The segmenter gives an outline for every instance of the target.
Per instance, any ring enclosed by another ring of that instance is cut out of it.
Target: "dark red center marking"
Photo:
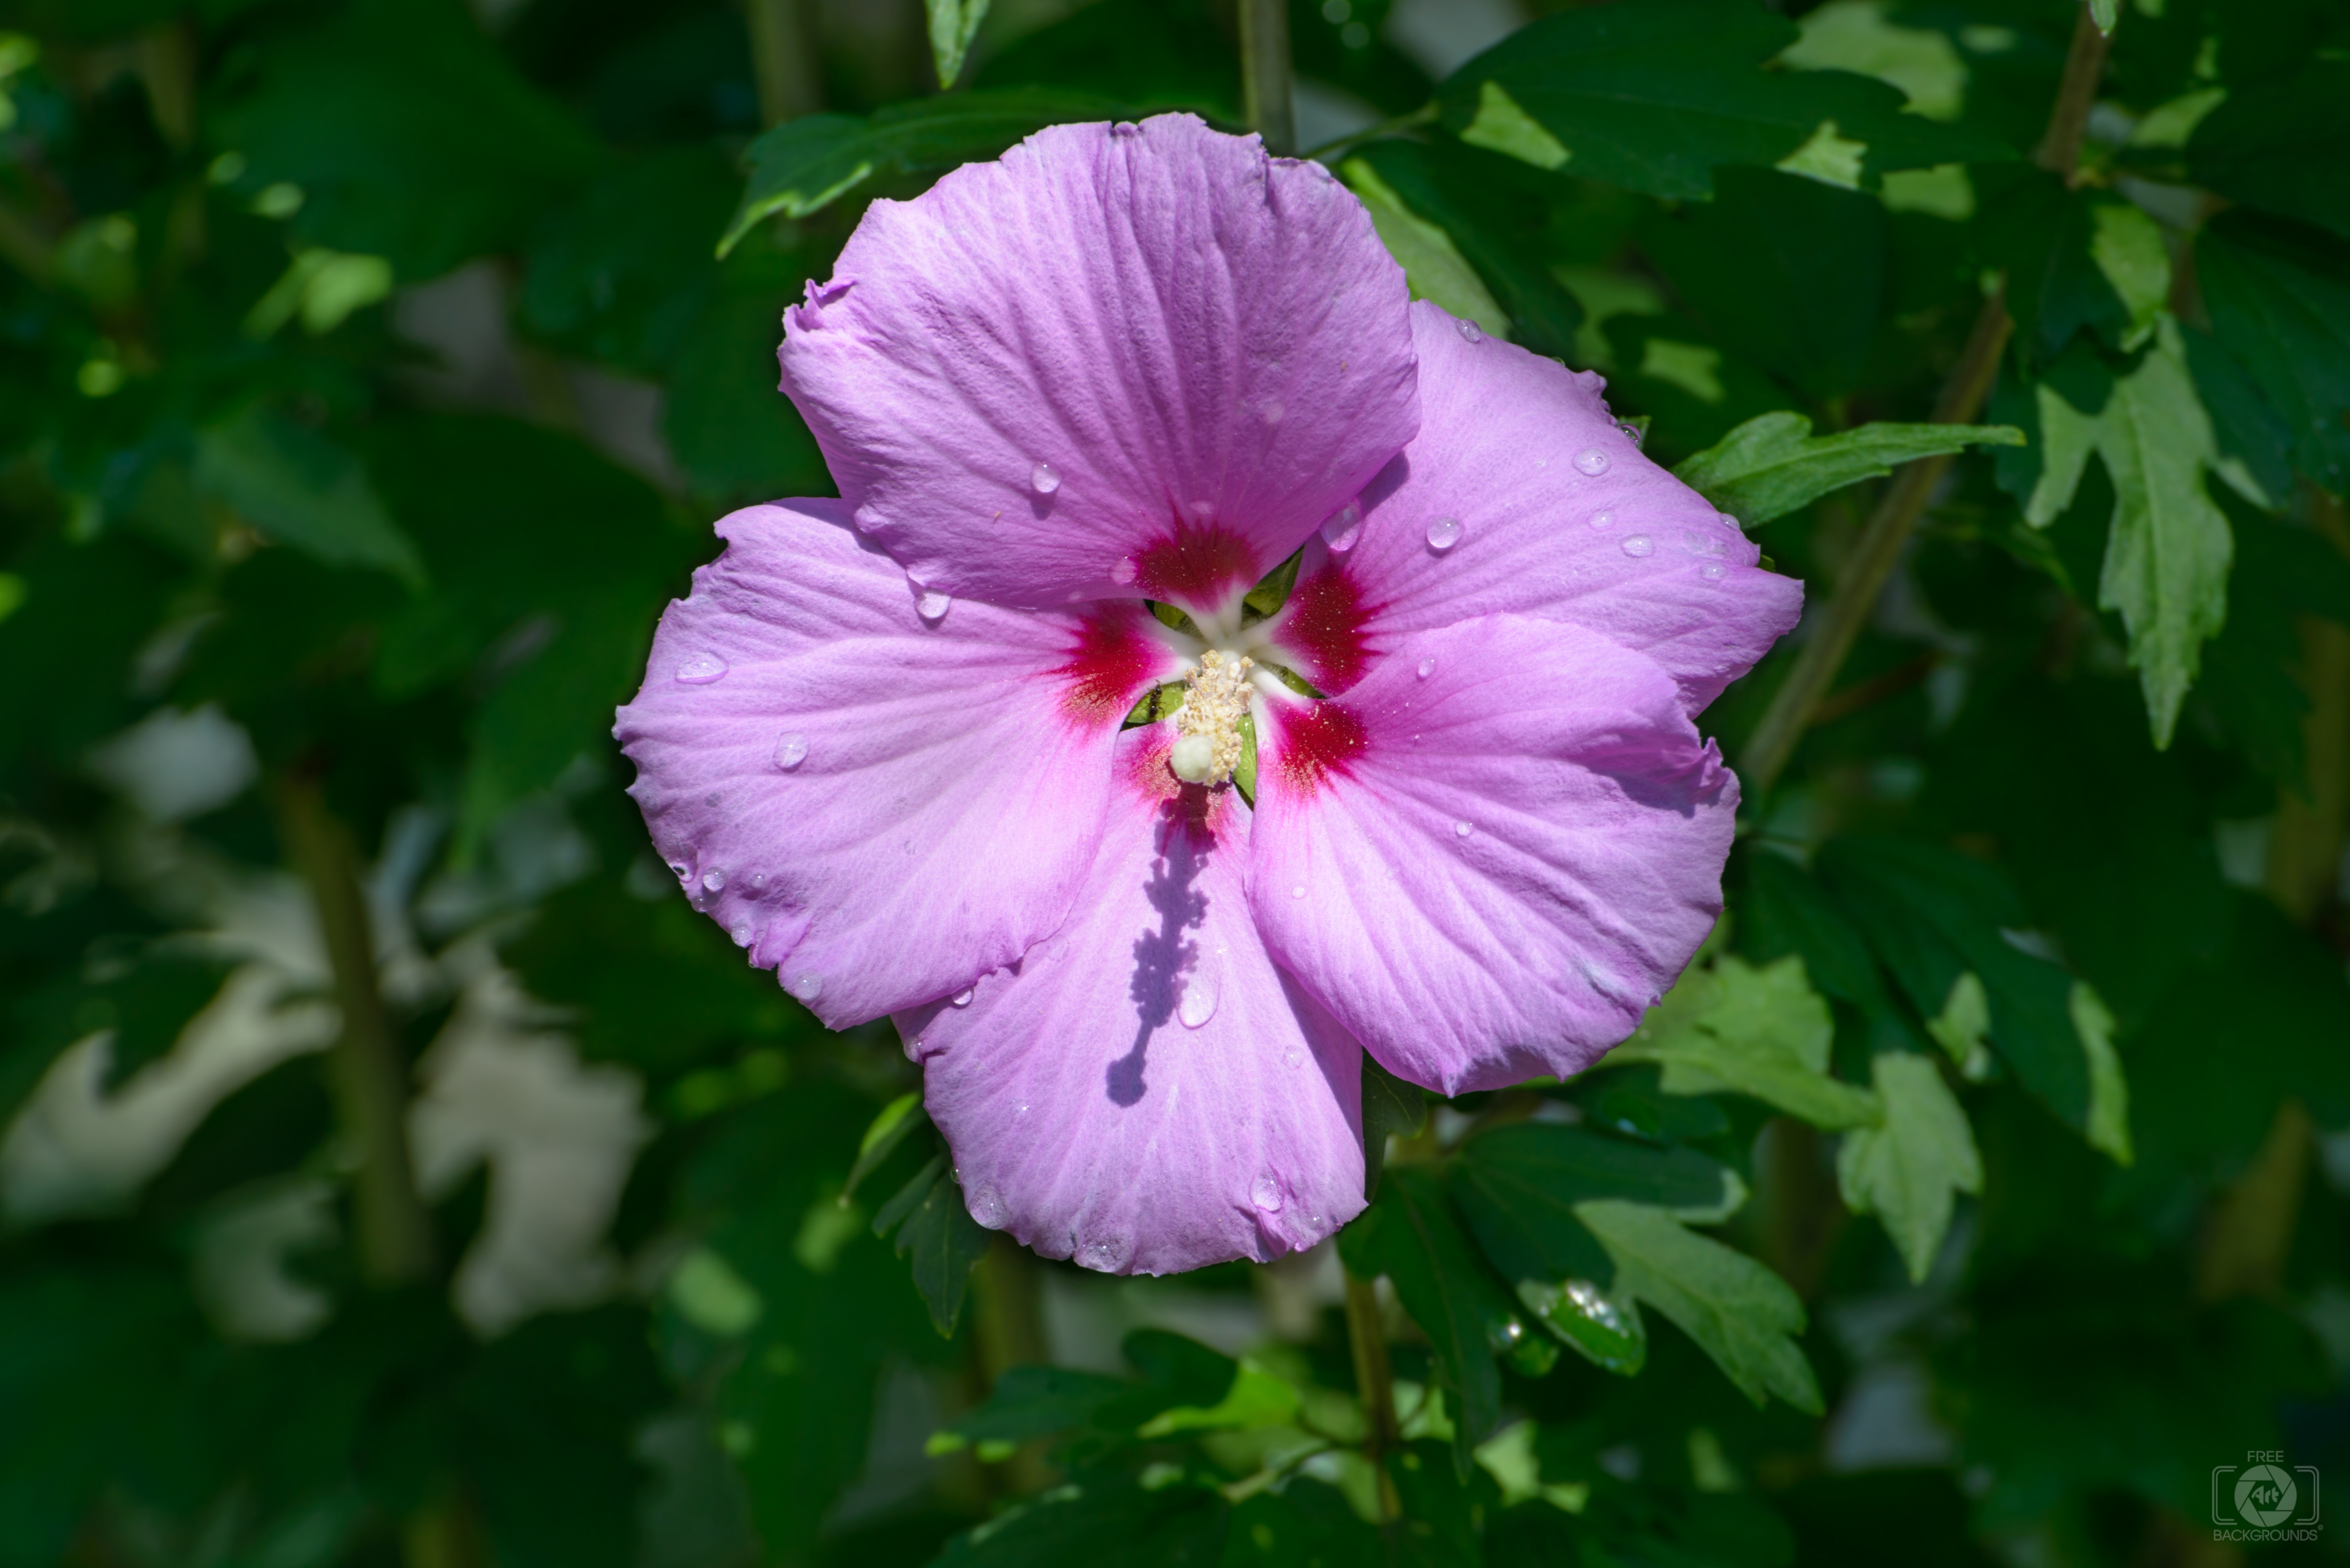
[[[1145,611],[1130,602],[1099,604],[1081,620],[1068,662],[1051,672],[1069,682],[1062,705],[1073,719],[1087,726],[1118,722],[1159,676],[1167,658],[1164,647],[1141,628]]]
[[[1280,709],[1274,721],[1279,730],[1279,746],[1273,764],[1281,783],[1302,795],[1316,792],[1330,777],[1346,775],[1367,747],[1367,734],[1363,722],[1351,709],[1332,700]]]
[[[1173,520],[1169,533],[1147,546],[1136,557],[1138,587],[1149,597],[1175,603],[1193,611],[1207,611],[1221,607],[1236,587],[1244,591],[1261,574],[1253,549],[1243,536],[1222,522],[1195,522],[1179,517]]]
[[[1355,685],[1367,667],[1370,652],[1362,629],[1376,607],[1366,606],[1361,587],[1343,566],[1334,561],[1295,586],[1277,637],[1281,644],[1299,656],[1300,673],[1323,692],[1335,694]]]

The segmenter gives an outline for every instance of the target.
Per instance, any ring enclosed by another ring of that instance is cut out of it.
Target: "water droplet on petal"
[[[785,988],[789,993],[805,1002],[814,1001],[822,992],[824,983],[821,975],[810,971],[803,971],[785,980]]]
[[[1417,674],[1419,679],[1426,679],[1432,675],[1437,662],[1431,658],[1422,659],[1417,668]]]
[[[702,885],[706,890],[714,893],[723,889],[726,883],[726,876],[723,869],[714,867],[704,872],[701,879]]]
[[[1285,407],[1279,400],[1269,400],[1262,406],[1262,417],[1267,425],[1278,425],[1285,416]]]
[[[1351,549],[1359,536],[1363,516],[1358,502],[1350,500],[1321,525],[1321,535],[1329,550],[1336,554],[1342,554]]]
[[[1219,998],[1218,987],[1214,978],[1207,974],[1194,973],[1186,980],[1178,1012],[1179,1019],[1186,1028],[1200,1029],[1214,1016]]]
[[[1461,523],[1456,518],[1446,516],[1432,520],[1427,529],[1427,539],[1430,548],[1440,553],[1448,550],[1459,542],[1463,531]]]
[[[1293,1068],[1302,1065],[1307,1054],[1302,1047],[1293,1045],[1284,1052],[1283,1061],[1284,1065]]]
[[[767,876],[764,873],[759,873],[754,875],[752,880],[752,886],[755,888],[763,888],[767,881]]]
[[[918,614],[926,623],[936,624],[945,617],[951,606],[951,597],[937,590],[927,590],[921,595],[917,606]]]
[[[1681,535],[1681,541],[1685,551],[1690,555],[1701,556],[1720,556],[1722,547],[1717,536],[1700,530],[1684,529]]]
[[[1626,536],[1621,542],[1621,548],[1627,556],[1645,557],[1652,553],[1654,546],[1650,537],[1643,533]]]
[[[1293,885],[1292,895],[1294,898],[1303,899],[1307,894],[1307,888],[1304,883]]]
[[[1257,1209],[1268,1214],[1279,1212],[1284,1205],[1284,1194],[1279,1185],[1270,1174],[1258,1177],[1251,1188],[1251,1200]]]
[[[752,926],[746,922],[736,925],[729,934],[738,947],[748,948],[752,942],[754,934]]]
[[[774,754],[775,764],[778,769],[788,771],[796,768],[806,758],[809,750],[809,741],[804,733],[791,731],[779,737]]]
[[[983,1228],[992,1230],[1002,1229],[1008,1218],[1008,1210],[1000,1195],[992,1188],[983,1187],[967,1193],[966,1207],[972,1220]]]
[[[1454,829],[1457,836],[1465,837],[1471,836],[1473,831],[1473,826],[1469,822],[1464,820],[1455,821]]]
[[[1486,335],[1474,321],[1463,318],[1455,323],[1461,338],[1472,344],[1482,342]]]
[[[1645,437],[1645,431],[1643,427],[1624,421],[1619,421],[1617,428],[1637,449],[1642,446]]]
[[[1605,530],[1614,525],[1615,520],[1612,511],[1602,511],[1595,514],[1588,519],[1589,526],[1595,530]]]
[[[1030,477],[1032,487],[1039,495],[1050,495],[1060,488],[1062,481],[1059,472],[1048,462],[1039,461],[1034,464]]]
[[[722,679],[729,670],[728,661],[713,653],[703,653],[695,656],[678,668],[675,676],[676,681],[687,684],[708,684]]]
[[[1136,562],[1130,557],[1120,558],[1112,567],[1109,576],[1112,581],[1122,586],[1135,583],[1139,575],[1139,569]]]
[[[1596,476],[1607,472],[1610,465],[1610,460],[1605,452],[1595,447],[1577,453],[1574,460],[1574,465],[1581,472],[1587,476]]]
[[[1700,566],[1700,571],[1701,576],[1708,580],[1720,580],[1725,576],[1725,567],[1721,562],[1707,562]]]
[[[1078,1249],[1076,1260],[1082,1267],[1097,1272],[1115,1272],[1119,1266],[1124,1250],[1118,1242],[1108,1240],[1097,1240],[1086,1243]]]
[[[951,1005],[959,1008],[968,1007],[973,999],[975,987],[967,987],[954,993],[951,1000]]]

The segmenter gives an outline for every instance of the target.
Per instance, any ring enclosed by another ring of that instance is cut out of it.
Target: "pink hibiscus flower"
[[[829,1026],[894,1015],[978,1222],[1097,1270],[1163,1272],[1311,1246],[1363,1209],[1360,1054],[1447,1095],[1580,1069],[1629,1033],[1713,924],[1737,784],[1690,718],[1794,622],[1801,593],[1703,500],[1645,458],[1601,402],[1601,384],[1415,303],[1359,203],[1324,170],[1171,115],[1137,125],[1056,127],[905,203],[875,202],[827,282],[787,314],[782,382],[813,429],[845,497],[751,507],[717,524],[728,546],[660,623],[644,687],[619,721],[651,835],[696,901]],[[1302,546],[1294,592],[1263,618],[1243,597]],[[1187,693],[1174,717],[1125,726],[1139,700],[1171,680]],[[1181,609],[1184,630],[1154,618],[1144,600]]]

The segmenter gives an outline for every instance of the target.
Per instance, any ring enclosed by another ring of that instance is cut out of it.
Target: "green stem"
[[[1364,1452],[1377,1476],[1383,1520],[1392,1521],[1401,1517],[1400,1501],[1385,1464],[1386,1455],[1400,1444],[1400,1427],[1394,1402],[1393,1377],[1387,1350],[1384,1324],[1374,1282],[1347,1272],[1345,1307],[1357,1388],[1367,1427]]]
[[[816,112],[822,108],[822,89],[810,0],[747,0],[747,21],[750,36],[754,79],[764,124],[773,125]]]
[[[1296,151],[1293,68],[1285,0],[1240,0],[1239,13],[1243,84],[1243,109],[1248,124],[1260,134],[1267,150],[1277,156],[1294,156]]]
[[[2036,164],[2064,178],[2068,185],[2078,184],[2079,153],[2110,45],[2110,37],[2097,27],[2085,0],[2080,6],[2057,97],[2043,138],[2033,154]]]
[[[310,885],[342,1017],[342,1032],[329,1056],[330,1076],[342,1127],[359,1158],[353,1187],[356,1237],[363,1275],[373,1284],[394,1287],[429,1278],[434,1264],[429,1215],[415,1188],[405,1123],[409,1102],[408,1073],[378,986],[373,944],[358,858],[348,830],[331,815],[316,777],[299,772],[285,780],[280,790],[280,820],[289,854]]]

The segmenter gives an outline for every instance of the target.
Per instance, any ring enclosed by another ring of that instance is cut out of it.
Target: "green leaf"
[[[2099,587],[2098,607],[2119,611],[2129,634],[2129,663],[2138,670],[2155,744],[2168,747],[2187,692],[2198,673],[2201,645],[2220,630],[2226,616],[2226,584],[2234,547],[2227,518],[2205,490],[2206,473],[2221,463],[2211,422],[2197,394],[2177,325],[2167,318],[2154,346],[2130,372],[2116,378],[2102,410],[2084,411],[2046,380],[2035,390],[2045,465],[2025,502],[2025,515],[2036,526],[2045,526],[2069,507],[2088,453],[2102,458],[2116,495]]]
[[[1143,1478],[1106,1471],[1083,1472],[949,1542],[932,1568],[1097,1568],[1110,1562],[1142,1568],[1215,1568],[1222,1559],[1230,1506],[1215,1488],[1180,1476],[1153,1486],[1148,1471]]]
[[[2293,461],[2306,472],[2336,494],[2350,488],[2350,426],[2342,416],[2350,406],[2350,259],[2343,244],[2323,244],[2276,225],[2263,225],[2241,213],[2223,214],[2197,237],[2197,277],[2218,341],[2251,378],[2280,415],[2293,445]]]
[[[2077,333],[2088,331],[2115,350],[2134,350],[2149,337],[2169,289],[2169,261],[2158,227],[2142,210],[2111,192],[2092,188],[2073,189],[2047,171],[2020,168],[1975,171],[1981,207],[1975,224],[1984,258],[2006,273],[2007,300],[2017,325],[2017,348],[2027,364],[2051,361],[2062,354]]]
[[[896,1251],[910,1260],[913,1282],[930,1310],[931,1322],[942,1337],[953,1334],[972,1271],[993,1245],[994,1235],[970,1217],[960,1187],[941,1153],[934,1158],[876,1214],[872,1229],[877,1236],[897,1231]]]
[[[923,1109],[920,1091],[910,1091],[889,1103],[872,1121],[859,1143],[857,1158],[845,1180],[838,1202],[845,1208],[862,1181],[890,1157],[912,1131],[931,1124]]]
[[[1980,137],[1903,113],[1903,94],[1883,83],[1840,71],[1767,71],[1760,67],[1798,37],[1793,24],[1737,0],[1650,0],[1641,5],[1581,8],[1556,14],[1518,31],[1456,71],[1438,89],[1444,126],[1474,143],[1534,163],[1658,196],[1689,199],[1710,195],[1717,165],[1780,163],[1832,124],[1841,140],[1863,145],[1869,171],[2013,155]]]
[[[1446,1384],[1458,1402],[1459,1461],[1465,1468],[1469,1449],[1492,1434],[1501,1417],[1501,1382],[1494,1356],[1513,1350],[1524,1338],[1524,1326],[1515,1304],[1488,1270],[1456,1220],[1437,1177],[1423,1168],[1406,1167],[1388,1173],[1371,1208],[1340,1232],[1339,1246],[1347,1268],[1358,1279],[1389,1278],[1404,1308],[1430,1337]]]
[[[1521,1282],[1517,1288],[1520,1300],[1555,1335],[1600,1368],[1625,1376],[1637,1376],[1646,1364],[1648,1340],[1636,1301],[1627,1294],[1610,1294],[1591,1279],[1570,1278],[1555,1283],[1532,1280]]]
[[[1799,1410],[1816,1416],[1824,1407],[1813,1371],[1792,1336],[1804,1331],[1806,1319],[1801,1302],[1784,1282],[1758,1262],[1689,1230],[1664,1210],[1619,1199],[1601,1198],[1577,1205],[1576,1217],[1597,1237],[1615,1262],[1617,1292],[1636,1297],[1659,1310],[1699,1344],[1737,1386],[1760,1407],[1773,1394]]]
[[[2338,177],[2350,158],[2350,124],[2340,106],[2350,99],[2350,63],[2333,52],[2314,52],[2297,72],[2252,90],[2238,90],[2198,123],[2187,145],[2189,170],[2199,183],[2246,204],[2309,223],[2350,238],[2350,184]]]
[[[1430,300],[1455,317],[1474,323],[1492,335],[1507,338],[1513,323],[1444,228],[1413,212],[1365,158],[1351,158],[1340,166],[1339,175],[1362,201],[1384,245],[1404,271],[1412,297]]]
[[[388,258],[403,282],[433,277],[471,256],[517,247],[552,201],[592,174],[604,155],[583,126],[511,68],[464,6],[448,0],[359,0],[321,14],[317,24],[256,43],[237,87],[206,114],[206,140],[243,158],[242,190],[285,182],[302,192],[291,226],[305,244]]]
[[[1695,1150],[1640,1143],[1576,1127],[1528,1121],[1493,1128],[1464,1142],[1451,1179],[1453,1194],[1472,1231],[1504,1279],[1517,1282],[1610,1278],[1607,1256],[1574,1216],[1575,1204],[1594,1198],[1623,1198],[1700,1220],[1721,1220],[1743,1204],[1746,1189],[1733,1171]]]
[[[1717,444],[1678,463],[1673,473],[1745,525],[1752,526],[1796,510],[1825,494],[1866,479],[1884,477],[1897,465],[1921,457],[1958,452],[1975,444],[2022,446],[2025,434],[2013,427],[1873,422],[1827,437],[1811,436],[1812,421],[1800,413],[1782,410],[1745,421]]]
[[[1029,1366],[1011,1368],[998,1376],[985,1400],[930,1441],[933,1454],[980,1442],[1021,1442],[1096,1424],[1097,1414],[1112,1401],[1129,1394],[1135,1386],[1130,1379],[1062,1367]]]
[[[951,88],[961,74],[967,52],[989,9],[989,0],[927,0],[928,29],[937,77],[941,90]]]
[[[1981,1163],[1968,1120],[1931,1057],[1906,1052],[1881,1052],[1874,1058],[1873,1079],[1884,1117],[1880,1127],[1856,1128],[1846,1133],[1837,1156],[1838,1179],[1845,1203],[1853,1212],[1878,1214],[1900,1253],[1913,1282],[1924,1282],[1951,1220],[1954,1192],[1980,1192],[1982,1179]]]
[[[199,490],[226,504],[266,535],[329,565],[375,566],[390,572],[413,587],[421,587],[425,573],[415,545],[392,520],[358,458],[324,437],[255,404],[226,421],[199,433],[193,479]]]
[[[1388,1073],[1366,1052],[1363,1056],[1361,1092],[1362,1123],[1366,1162],[1365,1199],[1376,1198],[1389,1137],[1408,1139],[1418,1135],[1427,1121],[1427,1098],[1423,1090]]]
[[[754,225],[770,216],[806,219],[855,191],[940,173],[968,161],[993,157],[1031,133],[1050,124],[1122,118],[1121,105],[1090,94],[1039,88],[976,90],[891,105],[866,117],[830,113],[809,116],[776,126],[754,141],[746,154],[750,173],[747,188],[716,249],[723,258]]]
[[[1722,955],[1711,970],[1691,969],[1648,1016],[1638,1033],[1611,1054],[1610,1062],[1658,1062],[1663,1068],[1662,1085],[1669,1094],[1691,1095],[1733,1092],[1748,1095],[1823,1127],[1837,1128],[1875,1124],[1879,1115],[1871,1095],[1830,1076],[1827,1069],[1835,1026],[1826,1003],[1809,985],[1802,959],[1792,955],[1757,970],[1733,955]]]

